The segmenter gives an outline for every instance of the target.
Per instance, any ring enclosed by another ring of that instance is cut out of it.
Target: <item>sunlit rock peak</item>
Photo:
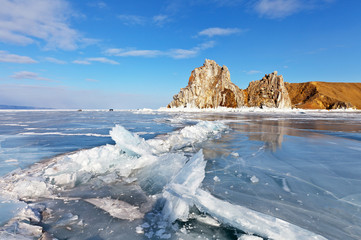
[[[277,75],[277,71],[274,71],[273,73],[266,75],[260,80],[250,82],[249,86],[246,90],[248,96],[247,99],[247,105],[250,107],[258,107],[281,108],[291,108],[291,100],[288,93],[287,89],[286,89],[282,75]]]
[[[220,106],[234,108],[240,107],[244,105],[244,92],[231,82],[229,70],[226,66],[219,66],[215,61],[206,59],[203,66],[193,70],[189,79],[188,85],[184,88],[182,88],[178,94],[174,95],[173,100],[168,106],[169,108],[178,107],[214,108]]]

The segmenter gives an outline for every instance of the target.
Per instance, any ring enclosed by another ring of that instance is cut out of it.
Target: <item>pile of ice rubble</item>
[[[36,239],[42,236],[51,238],[48,233],[44,233],[40,223],[44,214],[51,214],[51,209],[47,206],[35,203],[39,199],[54,199],[68,201],[77,199],[65,198],[61,196],[62,192],[90,182],[96,179],[104,184],[109,184],[121,181],[142,184],[143,180],[162,176],[158,188],[154,195],[149,196],[150,208],[141,209],[129,203],[107,197],[81,199],[107,212],[113,217],[127,220],[142,219],[148,211],[154,211],[153,218],[136,228],[136,232],[148,238],[156,238],[167,239],[172,238],[172,232],[165,230],[173,227],[176,220],[187,221],[190,217],[190,208],[195,206],[210,217],[203,222],[210,225],[225,224],[249,234],[240,236],[239,240],[246,239],[326,239],[320,236],[280,219],[220,200],[201,188],[202,182],[205,176],[206,161],[201,150],[194,154],[186,149],[194,149],[194,146],[211,138],[216,138],[229,129],[226,125],[220,122],[199,122],[199,123],[154,139],[146,140],[118,125],[109,132],[116,145],[106,145],[56,157],[47,161],[36,164],[27,169],[13,172],[0,179],[1,197],[10,201],[23,201],[28,203],[26,207],[20,210],[17,215],[0,229],[0,239]],[[80,222],[77,215],[68,216],[67,221]],[[155,201],[163,203],[159,209],[155,209]]]

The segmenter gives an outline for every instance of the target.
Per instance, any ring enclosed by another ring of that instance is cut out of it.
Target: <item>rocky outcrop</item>
[[[286,83],[285,85],[287,89],[292,102],[292,106],[296,108],[309,109],[343,109],[354,108],[361,109],[361,83],[342,83],[320,82],[307,82],[303,83]]]
[[[246,90],[247,96],[247,100],[246,104],[250,107],[255,107],[284,108],[291,108],[291,100],[289,96],[286,88],[284,84],[283,77],[282,75],[277,75],[277,71],[273,72],[273,73],[266,75],[260,80],[251,82]]]
[[[188,85],[184,88],[182,88],[178,94],[174,95],[173,100],[167,107],[169,108],[178,107],[214,108],[221,106],[222,107],[236,108],[244,106],[244,92],[231,82],[229,70],[226,66],[221,67],[214,60],[206,60],[203,66],[193,70],[189,79]]]
[[[180,90],[178,94],[174,95],[173,100],[167,107],[169,108],[180,107],[211,108],[221,107],[236,108],[246,106],[250,107],[287,108],[318,109],[343,109],[354,108],[361,109],[361,83],[337,83],[317,82],[295,83],[284,83],[283,75],[277,75],[277,71],[264,76],[261,80],[251,82],[246,90],[239,89],[236,85],[231,82],[229,70],[226,66],[221,67],[214,60],[206,60],[203,66],[193,70],[189,79],[188,85]]]

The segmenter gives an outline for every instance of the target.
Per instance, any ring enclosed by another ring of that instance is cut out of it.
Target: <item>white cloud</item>
[[[119,63],[113,60],[106,58],[102,57],[99,57],[95,58],[89,58],[85,59],[88,61],[95,62],[106,63],[115,65],[119,64]]]
[[[105,51],[105,54],[113,56],[128,57],[128,56],[137,57],[154,57],[162,55],[164,55],[165,54],[161,51],[157,50],[138,50],[134,49],[134,50],[121,49],[113,48],[114,49],[109,49]]]
[[[176,59],[189,58],[193,57],[197,55],[203,50],[214,47],[215,43],[214,41],[208,41],[190,49],[172,49],[161,51],[163,50],[149,50],[125,49],[117,48],[107,49],[104,53],[111,56],[128,57],[152,57],[167,56]]]
[[[301,11],[316,9],[331,4],[336,0],[257,0],[254,6],[255,11],[259,13],[259,15],[265,17],[273,19],[281,19]]]
[[[103,8],[107,7],[107,4],[106,3],[101,1],[102,2],[98,2],[98,4],[97,4],[99,8]]]
[[[242,30],[238,28],[220,28],[216,27],[214,28],[208,28],[198,33],[198,35],[203,36],[213,37],[214,36],[224,36],[238,33],[242,32]]]
[[[250,70],[245,72],[250,75],[262,73],[261,71],[257,70]]]
[[[196,49],[188,49],[190,50],[184,49],[174,49],[169,52],[169,56],[173,57],[171,58],[179,59],[190,58],[195,56],[200,52]]]
[[[6,51],[0,51],[0,62],[15,63],[28,63],[26,64],[33,63],[37,63],[37,61],[31,58],[26,56],[22,56],[14,54],[11,54]]]
[[[155,24],[160,25],[162,25],[167,22],[170,21],[169,17],[166,15],[159,14],[161,15],[157,15],[153,17],[153,22],[154,20]]]
[[[167,54],[173,58],[178,59],[191,58],[196,56],[202,51],[207,49],[212,48],[215,46],[215,42],[214,41],[210,41],[201,44],[193,48],[189,49],[174,49],[170,50]]]
[[[299,0],[260,0],[255,6],[255,10],[262,16],[264,16],[270,18],[283,18],[293,14],[296,12],[300,11],[302,9],[302,5]]]
[[[118,15],[118,18],[124,23],[122,24],[129,25],[144,25],[147,21],[145,17],[136,15],[131,15],[121,14],[123,15]]]
[[[210,6],[215,7],[236,7],[250,4],[248,3],[255,0],[166,0],[168,1],[163,1],[164,7],[162,8],[163,12],[176,18],[176,15],[183,14],[188,11],[189,8],[194,7],[199,7],[199,6],[203,7],[204,5],[208,7]]]
[[[130,26],[135,25],[147,25],[152,24],[152,23],[156,25],[161,26],[170,21],[171,21],[168,15],[161,14],[153,16],[154,17],[147,17],[138,15],[134,15],[123,14],[119,15],[118,14],[118,19],[119,19],[124,23],[122,24]]]
[[[99,8],[102,9],[107,7],[107,4],[105,2],[101,1],[96,1],[88,3],[88,6],[93,7]]]
[[[199,45],[198,44],[198,48],[201,50],[204,50],[209,48],[213,48],[215,46],[216,42],[214,41],[208,41],[203,43]]]
[[[15,79],[28,79],[32,80],[47,81],[52,81],[52,80],[47,78],[41,77],[36,73],[32,72],[24,71],[14,73],[11,77]]]
[[[76,60],[72,61],[72,63],[79,64],[87,65],[92,64],[88,61],[84,60]]]
[[[46,57],[45,59],[46,61],[58,64],[65,64],[68,62],[61,60],[51,57]]]
[[[78,44],[82,42],[82,39],[79,33],[69,25],[69,20],[73,13],[66,1],[62,0],[54,0],[50,1],[46,0],[0,0],[0,41],[2,42],[15,44],[26,45],[41,41],[45,42],[45,49],[54,49],[73,50],[78,48]]]
[[[17,34],[19,33],[14,33],[6,29],[2,29],[2,28],[0,25],[0,38],[0,42],[11,43],[21,45],[27,45],[35,42],[34,41],[34,40],[30,38],[23,35]],[[1,21],[3,20],[0,20],[0,24],[1,25]]]
[[[83,60],[74,60],[73,63],[78,64],[88,65],[92,63],[90,62],[95,62],[106,63],[115,65],[119,64],[119,63],[113,60],[107,58],[101,57],[97,57],[95,58],[87,58]]]

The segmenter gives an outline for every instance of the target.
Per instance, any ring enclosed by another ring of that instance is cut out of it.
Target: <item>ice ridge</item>
[[[58,194],[67,189],[71,189],[95,179],[97,183],[109,184],[120,181],[130,182],[138,180],[142,187],[142,179],[151,179],[159,184],[158,188],[164,201],[162,212],[162,219],[171,223],[178,219],[187,221],[189,217],[189,209],[194,206],[223,223],[248,233],[272,239],[309,239],[320,240],[325,238],[280,219],[237,205],[219,199],[201,188],[205,173],[206,162],[201,149],[188,160],[182,149],[218,136],[229,128],[223,122],[200,122],[193,126],[188,126],[182,129],[152,140],[146,140],[118,125],[111,130],[110,134],[116,145],[106,145],[57,157],[48,161],[35,165],[28,169],[14,172],[0,179],[1,195],[18,199],[35,199],[42,197],[60,199]],[[114,217],[130,220],[142,218],[144,214],[139,208],[122,201],[109,198],[89,198],[84,200],[107,212]],[[161,236],[169,236],[161,228],[157,234]],[[25,212],[27,216],[36,219],[37,213],[29,214]],[[18,220],[14,219],[7,226],[18,224]],[[163,179],[157,177],[166,171]],[[31,231],[38,233],[41,229],[31,229]],[[32,224],[23,228],[30,230]],[[10,233],[4,231],[4,236]]]
[[[201,150],[191,158],[164,190],[163,197],[166,201],[163,211],[164,218],[171,222],[179,219],[184,221],[188,219],[189,208],[195,205],[200,210],[210,215],[221,222],[241,230],[249,234],[256,234],[265,238],[281,240],[295,240],[302,239],[325,240],[326,238],[316,234],[285,221],[278,218],[255,211],[242,206],[232,204],[226,201],[220,200],[201,188],[201,184],[205,176],[205,169],[206,161]]]
[[[60,156],[47,161],[34,165],[29,169],[16,171],[0,179],[0,185],[3,190],[0,194],[17,199],[28,199],[40,197],[50,197],[57,192],[66,189],[70,189],[80,184],[86,183],[95,178],[97,178],[108,183],[119,181],[123,178],[128,178],[135,170],[144,168],[155,164],[158,162],[169,162],[170,160],[178,162],[176,172],[183,166],[185,159],[183,155],[170,152],[172,150],[177,150],[186,146],[191,146],[196,143],[204,141],[211,137],[216,137],[223,131],[229,127],[220,122],[200,122],[193,126],[188,126],[184,128],[157,139],[147,141],[136,134],[129,131],[117,124],[110,132],[111,137],[116,143],[114,146],[109,144]]]
[[[74,200],[83,200],[110,214],[114,217],[131,221],[143,218],[145,210],[120,200],[109,197],[97,198],[71,198],[62,196],[64,192],[73,191],[80,185],[89,183],[90,185],[94,183],[106,186],[108,184],[120,182],[130,183],[136,180],[141,185],[149,180],[158,184],[156,192],[161,192],[163,188],[184,165],[188,159],[182,151],[176,151],[185,146],[189,146],[217,136],[228,127],[224,124],[219,122],[201,122],[193,126],[190,126],[166,135],[153,141],[147,141],[118,124],[109,132],[116,145],[106,145],[59,156],[49,160],[35,164],[27,169],[14,171],[0,179],[0,195],[5,199],[12,199],[24,201],[35,201],[39,198],[57,199],[65,201]],[[40,237],[43,229],[30,223],[25,225],[23,219],[35,218],[39,211],[32,213],[34,206],[21,212],[21,217],[17,216],[10,220],[5,226],[0,228],[0,239],[3,237],[16,239]],[[19,229],[15,233],[12,229]],[[151,205],[153,200],[149,199]]]

